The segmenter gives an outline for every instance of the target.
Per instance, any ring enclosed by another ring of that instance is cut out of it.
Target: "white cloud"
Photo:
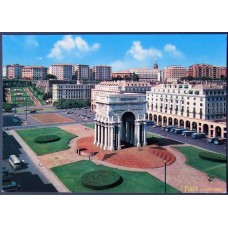
[[[162,52],[160,50],[153,48],[152,47],[148,49],[144,49],[142,46],[140,41],[134,41],[132,46],[130,50],[127,53],[132,55],[134,59],[138,60],[139,61],[143,61],[149,58],[154,57],[162,57]]]
[[[31,35],[29,35],[26,37],[26,41],[25,41],[27,46],[32,47],[38,47],[39,45],[38,41],[36,40],[35,36]]]
[[[164,51],[171,54],[173,57],[178,57],[176,58],[180,57],[183,57],[183,53],[181,51],[177,50],[176,46],[171,44],[166,44],[164,47]]]
[[[72,35],[67,35],[63,37],[63,39],[56,42],[48,55],[49,58],[53,58],[60,59],[64,58],[65,55],[70,55],[68,54],[73,53],[78,56],[79,56],[83,53],[87,53],[98,50],[100,48],[100,44],[99,43],[95,43],[91,46],[84,40],[80,37],[73,38]]]

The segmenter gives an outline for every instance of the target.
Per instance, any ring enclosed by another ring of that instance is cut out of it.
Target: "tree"
[[[47,74],[43,79],[45,80],[56,79],[58,78],[54,75],[52,74]]]
[[[134,73],[132,73],[131,79],[134,81],[139,81],[139,77],[138,74]]]

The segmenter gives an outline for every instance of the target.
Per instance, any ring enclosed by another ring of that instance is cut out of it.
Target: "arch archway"
[[[169,117],[168,120],[168,125],[172,125],[172,121],[173,122],[171,117]]]
[[[133,145],[134,143],[135,125],[135,115],[131,112],[126,112],[122,115],[121,120],[121,130],[122,128],[121,135],[121,141],[123,141],[125,143]],[[114,145],[116,144],[117,140],[116,135],[114,130]]]
[[[159,124],[161,125],[162,123],[162,116],[160,114],[158,117]]]
[[[186,123],[186,128],[190,129],[190,121],[187,120]]]
[[[157,122],[157,116],[158,115],[154,114],[154,121]]]
[[[148,121],[148,113],[147,114],[146,112],[145,117]]]
[[[163,124],[166,125],[167,125],[167,117],[165,116],[163,116]]]
[[[184,122],[181,118],[180,121],[180,127],[184,127]]]
[[[149,114],[149,120],[152,121],[152,114]]]
[[[203,127],[203,134],[204,132],[207,136],[209,132],[209,128],[207,124],[204,124]]]
[[[221,128],[218,126],[216,126],[215,129],[215,137],[221,137]]]
[[[178,119],[176,118],[174,118],[174,125],[178,126]]]
[[[196,131],[197,131],[197,123],[196,122],[192,122],[192,129]]]

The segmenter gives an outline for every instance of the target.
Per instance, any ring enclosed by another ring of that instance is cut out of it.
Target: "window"
[[[187,105],[189,105],[189,102],[187,102]]]
[[[193,103],[194,107],[196,104],[197,103]]]
[[[200,106],[202,106],[202,103],[200,103]]]

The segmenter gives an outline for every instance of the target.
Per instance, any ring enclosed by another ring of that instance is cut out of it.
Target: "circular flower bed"
[[[106,170],[95,170],[97,171],[92,171],[84,174],[81,178],[81,182],[83,186],[96,190],[101,190],[105,189],[112,188],[118,185],[122,182],[122,178],[116,173],[112,171]]]
[[[45,135],[43,136],[42,136],[35,138],[35,142],[38,143],[48,143],[57,141],[61,140],[59,139],[61,138],[56,135]]]
[[[226,162],[227,159],[225,155],[221,154],[214,153],[208,152],[200,152],[199,155],[200,158],[213,161],[220,162]]]

